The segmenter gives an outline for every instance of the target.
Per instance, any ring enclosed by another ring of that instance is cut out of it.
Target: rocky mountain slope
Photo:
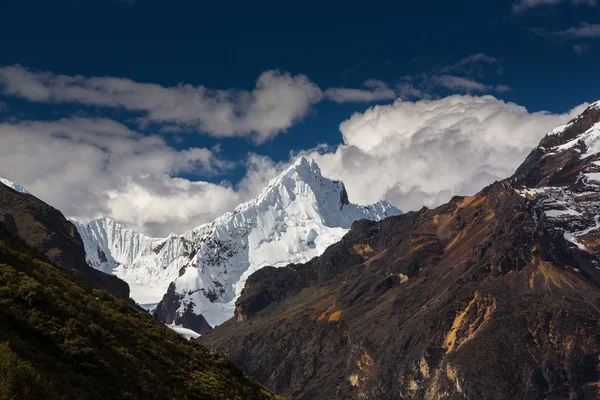
[[[232,362],[194,342],[185,339],[165,326],[147,313],[101,290],[91,288],[68,275],[62,268],[55,265],[45,256],[34,250],[19,238],[6,232],[5,225],[0,224],[0,398],[19,400],[72,400],[137,399],[169,400],[180,399],[248,399],[265,400],[278,398],[243,374]]]
[[[125,299],[129,299],[129,287],[125,282],[114,276],[108,275],[92,268],[87,264],[84,245],[74,225],[69,221],[57,210],[27,192],[23,187],[5,179],[0,179],[0,221],[8,232],[21,238],[31,246],[39,250],[57,264],[64,268],[68,273],[92,287],[102,289],[118,297]]]
[[[343,183],[325,178],[314,161],[301,158],[271,182],[257,198],[239,206],[233,211],[181,235],[173,234],[164,239],[151,238],[123,227],[111,219],[107,218],[76,225],[84,241],[88,263],[101,271],[114,274],[130,284],[132,298],[150,310],[156,306],[155,313],[163,322],[189,328],[203,334],[234,315],[234,304],[250,274],[267,265],[280,267],[292,263],[305,262],[322,253],[327,247],[336,242],[346,233],[353,221],[363,218],[377,220],[402,212],[384,200],[370,206],[359,206],[349,202]]]
[[[242,369],[275,391],[291,399],[600,399],[600,271],[598,267],[599,207],[597,176],[600,159],[600,103],[596,103],[567,125],[550,132],[511,178],[495,183],[471,197],[456,197],[441,207],[391,217],[378,222],[358,221],[342,240],[308,263],[280,268],[264,268],[251,275],[237,303],[234,317],[199,340],[231,357]]]

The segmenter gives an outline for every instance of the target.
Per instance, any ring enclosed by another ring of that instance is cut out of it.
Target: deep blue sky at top
[[[304,73],[321,87],[357,87],[368,78],[379,79],[393,85],[403,76],[419,74],[479,52],[502,59],[503,74],[486,76],[485,83],[509,85],[513,90],[496,96],[536,110],[562,112],[585,101],[600,99],[600,81],[597,77],[600,64],[600,39],[558,40],[532,34],[532,27],[558,32],[584,22],[600,22],[600,7],[577,7],[567,3],[534,9],[516,16],[511,9],[512,1],[297,1],[274,1],[94,0],[68,1],[0,0],[0,66],[17,63],[32,69],[70,75],[127,77],[135,81],[171,85],[181,82],[218,89],[252,89],[260,72],[276,68],[293,73]],[[364,111],[370,104],[340,104],[321,102],[305,120],[260,147],[246,139],[213,139],[203,135],[188,135],[178,146],[210,146],[220,142],[225,154],[234,159],[250,151],[267,155],[276,160],[286,159],[289,151],[314,147],[318,143],[339,144],[342,138],[337,125],[356,111]],[[1,120],[14,116],[30,119],[54,118],[76,112],[73,106],[37,105],[9,98],[7,111],[0,113]],[[588,42],[588,51],[580,55],[574,53],[573,44]],[[241,170],[226,178],[235,180]],[[119,118],[118,112],[113,111],[111,117]]]

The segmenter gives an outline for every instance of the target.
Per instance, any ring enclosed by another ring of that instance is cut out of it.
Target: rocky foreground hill
[[[93,269],[86,264],[83,244],[75,227],[56,210],[32,196],[0,184],[0,399],[21,400],[146,399],[223,399],[256,399],[265,400],[278,398],[246,375],[229,360],[197,343],[189,341],[167,327],[146,312],[138,309],[126,301],[127,284],[114,277]]]
[[[87,265],[84,244],[74,225],[64,217],[62,213],[29,193],[21,186],[7,180],[0,178],[0,221],[3,225],[4,230],[23,239],[27,244],[41,252],[51,260],[66,270],[70,275],[95,288],[102,289],[118,297],[125,299],[129,299],[129,285],[115,276],[108,275]]]

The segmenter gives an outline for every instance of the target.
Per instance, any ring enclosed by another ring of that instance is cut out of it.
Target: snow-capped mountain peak
[[[236,207],[235,211],[240,212],[245,210],[254,205],[263,204],[272,204],[278,202],[284,203],[294,199],[297,196],[306,196],[312,193],[317,204],[326,202],[328,199],[324,197],[335,193],[346,194],[343,182],[333,181],[323,177],[320,168],[313,159],[308,160],[304,157],[300,157],[295,163],[286,169],[276,177],[270,180],[268,184],[262,191],[257,198]]]
[[[16,191],[21,193],[30,194],[30,192],[28,191],[22,186],[14,182],[4,178],[0,177],[0,183],[5,185]]]
[[[354,220],[365,219],[379,220],[402,212],[384,200],[369,206],[361,206],[350,203],[343,183],[323,177],[319,166],[312,160],[302,157],[272,180],[257,198],[244,203],[210,223],[201,225],[181,235],[173,234],[164,239],[152,238],[125,228],[108,217],[82,224],[76,224],[84,241],[89,262],[93,267],[118,276],[129,283],[133,299],[151,309],[158,302],[157,315],[168,324],[182,325],[200,332],[220,323],[233,316],[235,301],[240,294],[249,275],[264,266],[283,266],[307,261],[320,254],[330,245],[340,240]]]

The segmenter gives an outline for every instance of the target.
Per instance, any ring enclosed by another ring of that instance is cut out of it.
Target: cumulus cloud
[[[386,83],[379,80],[371,79],[363,83],[363,88],[358,89],[354,88],[330,88],[325,91],[325,95],[328,99],[337,103],[356,102],[371,102],[375,101],[395,99],[397,96],[396,92],[392,89],[388,87]]]
[[[19,182],[35,195],[59,209],[67,216],[83,220],[107,215],[115,218],[129,226],[152,235],[167,235],[172,228],[187,229],[210,220],[235,206],[241,200],[231,186],[200,182],[194,182],[172,177],[182,173],[191,173],[207,176],[216,174],[231,167],[230,163],[219,158],[213,151],[203,148],[173,149],[158,135],[142,135],[115,121],[103,119],[71,118],[51,122],[31,121],[0,124],[0,176]]]
[[[289,128],[308,113],[312,105],[320,101],[323,96],[321,89],[304,75],[293,75],[275,70],[267,71],[260,75],[253,91],[233,90],[215,90],[188,84],[167,87],[156,84],[135,82],[127,78],[70,76],[29,70],[19,65],[0,67],[0,84],[5,94],[16,96],[35,102],[64,103],[78,103],[92,106],[117,107],[140,113],[149,121],[169,124],[173,127],[192,127],[217,137],[227,137],[251,135],[259,142],[266,140]]]
[[[73,118],[49,122],[32,121],[0,124],[0,175],[22,184],[39,197],[60,209],[67,215],[81,220],[108,215],[130,227],[154,236],[164,236],[171,232],[182,232],[230,211],[239,203],[257,196],[269,181],[300,155],[315,158],[326,176],[344,181],[351,201],[365,205],[385,198],[406,211],[441,204],[455,195],[472,195],[491,182],[509,176],[545,133],[581,112],[585,104],[567,113],[530,112],[523,107],[488,96],[455,95],[440,99],[412,101],[396,100],[393,104],[376,106],[355,114],[340,125],[344,143],[333,148],[324,145],[292,154],[287,162],[275,162],[266,156],[248,154],[245,177],[234,186],[228,183],[193,182],[176,176],[183,173],[213,175],[230,168],[232,164],[219,157],[218,150],[195,148],[179,150],[169,146],[161,136],[142,135],[119,123],[105,119]]]
[[[565,114],[554,114],[546,112],[530,112],[524,107],[488,96],[455,95],[435,100],[422,100],[414,102],[398,100],[392,104],[372,107],[362,113],[357,113],[340,125],[344,143],[334,151],[326,152],[321,149],[302,153],[317,160],[325,175],[345,182],[351,201],[368,204],[383,198],[406,210],[414,210],[424,206],[435,206],[446,202],[454,195],[472,195],[493,181],[509,177],[545,133],[581,112],[586,105],[580,106]]]
[[[232,211],[238,204],[247,199],[245,195],[235,190],[229,185],[199,181],[195,182],[185,179],[172,177],[164,175],[152,175],[130,176],[124,178],[122,184],[106,192],[106,207],[110,216],[129,227],[153,236],[164,237],[172,232],[182,233],[199,225],[213,220],[227,211]]]
[[[514,4],[513,5],[513,11],[516,13],[521,13],[533,8],[543,6],[556,5],[560,3],[565,3],[565,2],[577,5],[583,5],[594,6],[597,4],[597,0],[521,0]]]

